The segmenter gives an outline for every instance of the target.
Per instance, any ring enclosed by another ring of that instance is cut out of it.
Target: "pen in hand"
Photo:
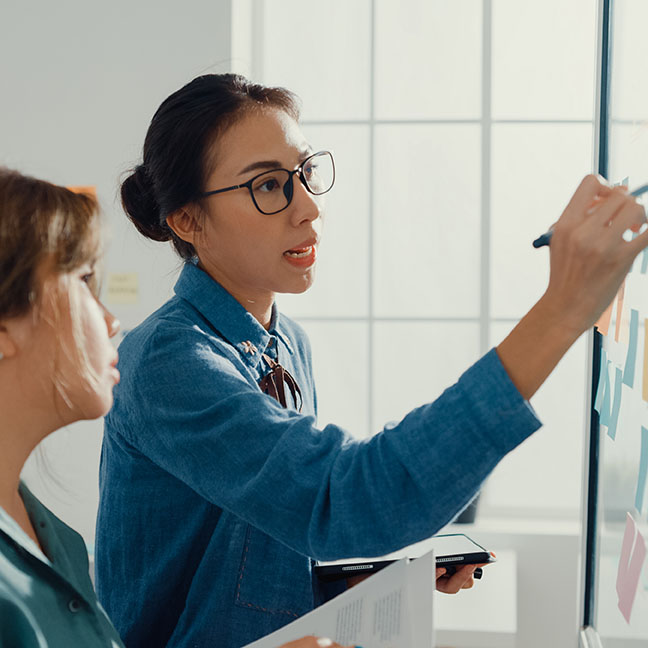
[[[553,234],[553,230],[551,229],[533,241],[533,248],[539,248],[549,245]],[[630,192],[630,195],[637,197],[648,191],[648,183],[647,183]]]

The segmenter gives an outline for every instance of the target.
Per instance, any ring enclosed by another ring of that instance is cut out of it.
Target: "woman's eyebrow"
[[[282,168],[282,163],[278,160],[265,160],[252,163],[247,166],[239,172],[238,176],[244,175],[252,171],[265,169],[270,170]],[[304,148],[300,153],[300,157],[304,159],[311,155],[313,151],[312,147],[309,145]]]
[[[266,160],[252,163],[239,172],[238,176],[244,175],[252,171],[260,169],[269,169],[267,170],[275,169],[283,167],[282,166],[281,162],[277,160]]]

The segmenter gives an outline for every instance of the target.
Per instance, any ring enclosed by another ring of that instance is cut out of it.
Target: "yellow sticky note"
[[[106,303],[111,304],[134,304],[138,302],[139,296],[138,273],[109,273],[107,279]]]

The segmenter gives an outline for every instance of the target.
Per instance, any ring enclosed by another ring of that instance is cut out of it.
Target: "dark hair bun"
[[[157,241],[167,241],[171,239],[171,232],[166,222],[161,222],[161,212],[160,207],[156,199],[153,184],[144,165],[138,165],[130,176],[125,179],[121,186],[121,196],[122,204],[127,215],[136,227],[144,236]]]

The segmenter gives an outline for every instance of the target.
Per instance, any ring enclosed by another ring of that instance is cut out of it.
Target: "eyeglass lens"
[[[290,172],[283,170],[276,170],[262,174],[256,178],[251,187],[255,201],[259,209],[266,213],[272,213],[282,210],[290,203],[293,193],[293,187]],[[327,192],[332,187],[334,180],[334,167],[331,155],[327,151],[308,159],[301,169],[301,177],[311,194],[319,195]]]

